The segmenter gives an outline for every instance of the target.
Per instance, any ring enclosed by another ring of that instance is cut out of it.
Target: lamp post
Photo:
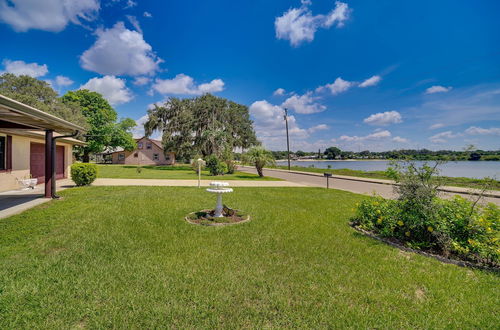
[[[288,167],[288,171],[290,171],[290,155],[289,140],[288,123],[287,110],[288,112],[287,108],[284,108],[284,112],[285,112],[284,118],[286,125],[287,144],[287,153]]]
[[[199,158],[197,161],[198,165],[198,188],[200,188],[201,184],[201,166],[203,162],[203,159]]]

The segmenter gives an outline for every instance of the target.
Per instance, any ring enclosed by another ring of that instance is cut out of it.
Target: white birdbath
[[[222,210],[223,212],[222,195],[224,193],[228,193],[233,192],[233,188],[225,188],[230,185],[226,182],[211,182],[210,184],[211,188],[207,188],[206,191],[217,194],[217,201],[215,209],[215,213],[214,217],[223,217]]]

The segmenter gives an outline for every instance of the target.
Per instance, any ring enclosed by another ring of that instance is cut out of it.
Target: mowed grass
[[[139,173],[136,166],[132,165],[98,165],[98,178],[105,178],[138,179],[169,179],[192,180],[198,180],[198,175],[187,165],[163,166],[142,166]],[[221,176],[212,176],[208,171],[204,170],[201,176],[201,180],[237,180],[282,181],[280,179],[269,177],[262,177],[262,178],[255,174],[241,172],[237,171],[233,174],[228,174]]]
[[[44,328],[319,328],[497,328],[499,323],[500,285],[498,274],[446,264],[419,255],[403,252],[357,233],[347,223],[355,203],[366,197],[346,192],[316,188],[235,188],[234,193],[224,195],[227,205],[249,212],[253,220],[248,223],[220,228],[191,225],[182,220],[187,213],[212,206],[216,198],[202,189],[178,187],[86,187],[61,191],[62,198],[0,221],[0,329]]]

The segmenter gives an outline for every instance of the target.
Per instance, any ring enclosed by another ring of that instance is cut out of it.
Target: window
[[[146,142],[146,149],[152,149],[152,144],[148,142],[147,144]]]
[[[170,160],[170,158],[168,154],[165,155],[165,160],[168,160],[166,161]]]
[[[5,170],[6,168],[6,137],[4,136],[0,136],[0,170]]]
[[[153,160],[159,160],[159,154],[158,153],[154,153],[153,156]]]
[[[120,160],[120,161],[125,159],[125,154],[121,153],[118,155],[118,160]]]
[[[136,153],[138,152],[134,153],[134,158],[138,158],[138,153]]]
[[[136,145],[138,145],[138,149],[143,149],[143,144],[144,143],[140,142]]]

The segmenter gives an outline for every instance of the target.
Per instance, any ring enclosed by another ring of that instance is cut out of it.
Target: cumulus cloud
[[[452,88],[453,87],[446,87],[442,86],[437,85],[430,87],[426,89],[425,94],[443,93],[449,92]]]
[[[57,32],[62,30],[70,23],[81,25],[83,21],[89,22],[95,20],[100,7],[99,0],[0,0],[0,21],[10,25],[16,32],[25,32],[31,29],[37,29],[47,31]]]
[[[448,139],[452,139],[461,136],[460,134],[456,134],[451,131],[446,131],[434,135],[429,138],[430,141],[434,143],[446,143]]]
[[[330,84],[326,84],[325,86],[321,86],[316,89],[316,92],[320,92],[326,89],[329,89],[332,94],[335,95],[345,92],[349,89],[354,86],[354,83],[349,81],[344,80],[340,77],[338,77],[334,82]]]
[[[288,98],[283,102],[281,106],[285,108],[291,109],[298,113],[305,114],[309,114],[321,112],[326,110],[326,106],[316,102],[317,98],[312,96],[312,92],[309,92],[303,95],[293,95]]]
[[[105,76],[101,78],[93,78],[79,88],[82,89],[86,89],[100,93],[112,105],[116,105],[128,102],[132,100],[133,96],[130,90],[126,87],[125,80],[118,78],[114,76]]]
[[[435,129],[441,128],[445,126],[445,125],[441,123],[437,123],[432,125],[428,128],[432,130]]]
[[[48,68],[46,64],[41,65],[37,63],[27,63],[21,60],[13,61],[8,59],[4,59],[2,63],[4,67],[4,71],[0,72],[1,73],[11,73],[17,75],[27,75],[35,78],[45,76],[48,72]]]
[[[127,0],[126,4],[124,8],[125,9],[133,8],[133,7],[137,6],[137,2],[136,2],[132,0]]]
[[[377,85],[381,80],[381,77],[377,75],[375,75],[365,80],[361,83],[360,82],[359,87],[363,88]]]
[[[285,89],[281,88],[279,88],[277,89],[273,92],[274,97],[275,96],[281,96],[286,94],[286,93]]]
[[[151,83],[151,78],[145,76],[135,77],[133,84],[137,86],[142,86],[148,84],[150,81]]]
[[[363,120],[365,124],[366,123],[370,125],[381,126],[386,126],[390,124],[394,124],[401,123],[402,121],[402,117],[400,113],[396,111],[388,111],[386,112],[385,112],[373,114]]]
[[[397,136],[392,139],[394,142],[403,143],[408,143],[409,141],[408,139]]]
[[[148,18],[152,18],[152,14],[146,11],[143,13],[144,18],[145,17]]]
[[[378,140],[391,137],[391,135],[390,131],[386,130],[378,130],[380,131],[375,131],[375,132],[365,136],[353,136],[343,135],[338,138],[342,141],[351,142],[355,142],[369,140]]]
[[[495,127],[491,128],[484,128],[473,126],[471,126],[465,130],[465,133],[471,135],[500,135],[500,128]]]
[[[156,91],[162,94],[194,95],[200,95],[206,93],[210,93],[219,92],[224,89],[224,82],[220,79],[215,79],[208,83],[196,85],[193,78],[187,75],[183,74],[178,74],[172,79],[156,79],[152,87]]]
[[[335,2],[335,8],[330,11],[327,15],[313,15],[308,6],[312,3],[309,1],[302,1],[302,6],[299,8],[291,8],[281,16],[275,19],[275,27],[276,37],[279,39],[289,40],[292,46],[297,46],[304,42],[311,42],[314,38],[315,33],[319,28],[323,28],[327,29],[334,25],[339,28],[343,26],[348,18],[351,11],[347,4],[339,1]]]
[[[259,139],[269,148],[283,148],[286,139],[286,135],[284,117],[284,111],[282,107],[271,104],[264,100],[254,102],[249,108],[249,111],[254,121],[254,128]],[[288,115],[289,134],[292,139],[292,144],[297,140],[301,140],[308,137],[308,133],[306,129],[300,128],[294,115]]]
[[[69,78],[65,76],[59,75],[57,75],[55,80],[55,84],[59,86],[68,86],[73,84],[74,82]]]
[[[318,131],[325,130],[329,129],[329,126],[325,124],[321,124],[314,126],[307,129],[307,132],[312,134]]]
[[[133,76],[154,74],[159,69],[159,65],[162,61],[152,50],[152,48],[144,39],[142,34],[137,31],[128,30],[125,26],[123,22],[119,22],[109,29],[100,29],[96,31],[97,39],[93,45],[81,55],[80,60],[83,68],[92,71],[105,75],[129,75]]]

